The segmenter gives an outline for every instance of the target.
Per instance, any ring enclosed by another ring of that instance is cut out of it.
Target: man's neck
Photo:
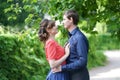
[[[78,26],[74,25],[71,25],[69,29],[67,30],[70,32],[71,32]]]

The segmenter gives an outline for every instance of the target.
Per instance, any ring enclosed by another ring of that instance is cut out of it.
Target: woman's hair
[[[54,27],[55,25],[55,21],[50,20],[46,19],[43,19],[40,24],[40,28],[38,34],[40,41],[45,42],[46,42],[46,41],[49,37],[50,36],[48,32],[47,33],[47,29],[50,29]]]
[[[68,19],[72,18],[73,20],[73,24],[77,25],[79,21],[79,17],[78,13],[74,10],[69,10],[65,12],[64,11],[64,15],[66,15]]]

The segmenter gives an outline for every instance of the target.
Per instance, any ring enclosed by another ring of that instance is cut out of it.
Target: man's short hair
[[[68,19],[72,18],[73,20],[73,24],[77,25],[79,21],[79,17],[78,13],[74,10],[69,10],[65,12],[64,15],[66,15]]]

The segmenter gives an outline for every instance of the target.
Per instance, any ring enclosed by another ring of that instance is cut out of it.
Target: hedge
[[[48,71],[49,66],[46,65],[48,65],[46,61],[44,53],[43,44],[41,44],[36,34],[36,30],[27,30],[26,32],[15,34],[0,34],[0,80],[44,80],[46,75],[45,75]]]
[[[15,33],[12,33],[8,31],[8,33],[3,31],[2,32],[0,35],[0,80],[45,80],[45,78],[49,70],[49,66],[45,58],[45,55],[43,46],[44,46],[39,40],[37,34],[37,30],[35,29],[28,29],[28,30]],[[93,67],[100,66],[98,65],[103,65],[103,64],[106,59],[104,55],[98,52],[97,53],[96,46],[97,42],[96,41],[96,37],[92,36],[87,39],[89,39],[90,47],[88,59],[88,67],[89,69]],[[68,38],[62,38],[58,37],[57,39],[60,44],[64,44],[67,39]]]

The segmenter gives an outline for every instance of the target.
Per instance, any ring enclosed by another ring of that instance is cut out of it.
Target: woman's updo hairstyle
[[[46,19],[45,19],[43,20],[42,20],[40,24],[40,28],[38,34],[38,35],[40,39],[40,41],[45,42],[49,37],[49,32],[48,34],[47,29],[50,29],[54,27],[55,25],[55,21],[50,20]]]

